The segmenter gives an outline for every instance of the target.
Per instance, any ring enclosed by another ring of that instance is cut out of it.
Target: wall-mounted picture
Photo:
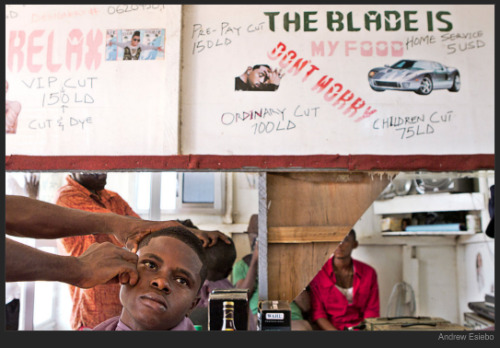
[[[460,74],[457,68],[449,67],[435,61],[403,59],[392,65],[388,65],[371,69],[368,75],[368,80],[371,88],[376,91],[381,92],[387,90],[414,91],[416,93],[422,95],[429,95],[433,90],[442,89],[446,89],[452,92],[458,92],[460,89]]]
[[[279,87],[281,80],[284,76],[282,69],[272,69],[269,65],[263,64],[258,64],[253,66],[248,66],[243,73],[235,78],[235,91],[276,91]]]
[[[165,55],[165,29],[122,29],[118,30],[110,29],[106,33],[106,61],[127,60],[155,60],[164,59]]]

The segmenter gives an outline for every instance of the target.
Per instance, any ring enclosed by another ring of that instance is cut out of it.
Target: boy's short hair
[[[205,251],[203,247],[202,242],[196,235],[184,227],[182,226],[172,226],[149,234],[140,241],[137,250],[139,250],[144,246],[148,245],[150,240],[155,237],[164,236],[178,239],[190,247],[198,256],[202,264],[200,271],[200,279],[201,277],[200,289],[206,278],[207,274],[207,263]]]

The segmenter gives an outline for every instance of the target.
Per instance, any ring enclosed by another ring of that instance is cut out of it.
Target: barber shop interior
[[[420,333],[435,342],[450,340],[493,341],[495,331],[495,266],[494,43],[494,4],[315,5],[311,4],[224,5],[161,4],[153,5],[32,5],[8,4],[6,8],[5,297],[5,331],[261,331],[302,332],[343,331],[341,340],[374,331]]]

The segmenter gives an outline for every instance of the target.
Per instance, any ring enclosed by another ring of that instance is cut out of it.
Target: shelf
[[[393,231],[389,232],[382,232],[382,236],[453,236],[470,235],[474,235],[475,233],[476,232],[466,231],[417,231],[413,232],[401,231]]]
[[[374,202],[374,213],[378,215],[389,214],[402,214],[420,212],[427,212],[431,211],[435,212],[444,211],[477,211],[485,209],[485,199],[483,193],[433,193],[429,194],[399,196],[386,200],[379,200]]]
[[[405,245],[416,246],[456,246],[456,236],[452,235],[423,235],[416,237],[415,236],[408,238],[408,236],[402,235],[398,235],[384,236],[380,235],[361,238],[358,241],[360,246],[387,246],[392,245],[401,246]],[[465,238],[471,238],[474,236],[459,236],[458,239]]]

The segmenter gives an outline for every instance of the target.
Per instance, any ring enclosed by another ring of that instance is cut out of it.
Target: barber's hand
[[[229,237],[227,236],[223,233],[219,231],[207,231],[196,229],[189,228],[189,230],[193,232],[202,242],[203,243],[203,247],[210,247],[216,244],[219,238],[227,244],[231,244]]]
[[[127,224],[120,228],[117,228],[119,232],[115,232],[113,235],[133,253],[137,252],[138,245],[141,240],[148,235],[153,232],[155,232],[168,227],[177,226],[184,226],[178,222],[173,220],[165,221],[154,221],[144,220],[136,218],[131,217]]]
[[[151,221],[131,218],[129,224],[121,229],[119,233],[114,233],[115,237],[127,247],[131,252],[135,253],[137,250],[139,242],[146,236],[149,234],[168,227],[177,226],[186,227],[179,222],[174,220],[164,221]],[[205,231],[192,228],[188,228],[192,232],[202,241],[204,247],[210,247],[217,243],[218,239],[222,240],[227,244],[231,244],[229,237],[219,231]]]
[[[122,283],[129,283],[134,286],[138,280],[138,274],[136,266],[138,259],[137,255],[125,249],[108,242],[102,243],[93,243],[82,255],[77,258],[79,264],[78,268],[79,279],[75,285],[81,288],[90,288],[100,284],[121,282]]]

